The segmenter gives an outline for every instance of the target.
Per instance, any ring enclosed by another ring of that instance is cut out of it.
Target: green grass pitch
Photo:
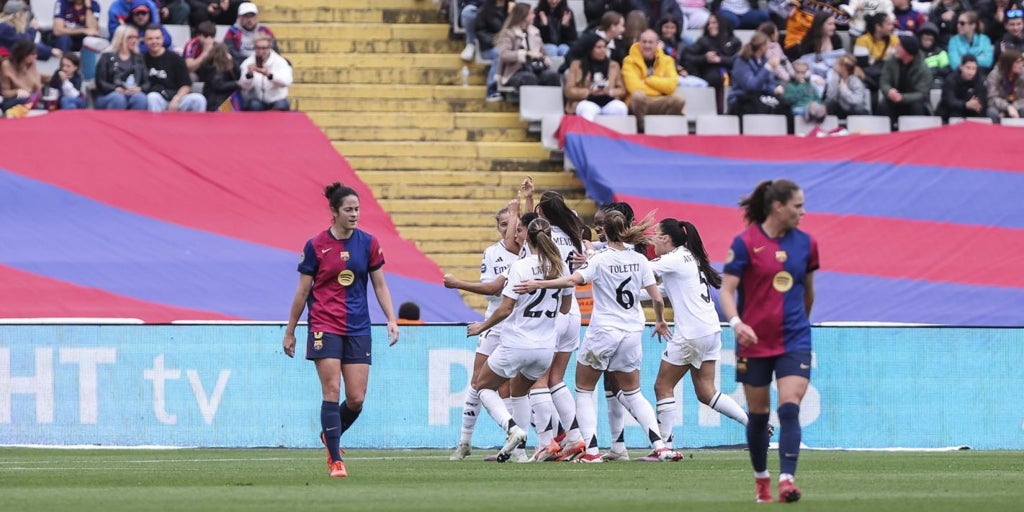
[[[116,512],[121,511],[398,511],[421,510],[456,511],[672,511],[695,510],[711,512],[787,507],[818,511],[1024,511],[1024,452],[855,452],[803,451],[797,480],[805,495],[797,504],[753,504],[753,477],[745,451],[684,450],[685,459],[677,463],[618,462],[595,465],[560,463],[528,464],[495,464],[481,461],[489,451],[476,450],[466,461],[449,462],[447,451],[427,450],[384,451],[354,450],[345,455],[350,478],[329,479],[322,451],[278,449],[78,450],[0,448],[0,509],[4,511]],[[768,461],[774,477],[778,460],[773,452]],[[646,454],[642,451],[631,451],[634,458]]]

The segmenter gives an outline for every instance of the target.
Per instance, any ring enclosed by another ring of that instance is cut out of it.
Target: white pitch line
[[[121,460],[110,460],[111,463],[126,464],[151,464],[174,463],[197,463],[212,462],[217,463],[228,462],[232,463],[241,462],[307,461],[321,458],[318,455],[315,459],[311,457],[287,457],[265,458],[228,458],[176,459]],[[0,470],[29,469],[21,467],[12,467],[12,465],[44,465],[65,464],[63,468],[37,468],[41,470],[52,470],[80,469],[76,466],[72,467],[67,466],[70,461],[62,459],[41,461],[37,460],[12,460],[0,461]],[[435,460],[444,459],[444,456],[380,456],[376,457],[345,457],[345,461],[365,461],[374,460],[378,461],[395,460]],[[101,461],[91,459],[81,461],[94,464]]]

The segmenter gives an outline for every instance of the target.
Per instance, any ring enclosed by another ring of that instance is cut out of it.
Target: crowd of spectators
[[[511,16],[507,13],[525,9],[510,0],[463,0],[460,6],[462,26],[466,28],[466,46],[461,56],[468,62],[477,56],[493,62],[487,88],[488,101],[507,99],[520,84],[551,82],[552,58],[564,59],[557,71],[564,88],[566,113],[586,116],[635,114],[641,127],[645,113],[683,114],[687,87],[714,87],[717,97],[715,108],[721,114],[775,113],[804,116],[814,123],[828,114],[840,116],[872,114],[889,116],[895,124],[900,115],[938,115],[944,117],[988,117],[994,122],[1019,117],[1024,104],[1024,13],[1018,0],[936,0],[932,2],[840,0],[713,0],[583,0],[587,28],[578,34],[565,0],[530,1],[530,15]],[[537,80],[515,81],[499,70],[528,70]],[[756,29],[744,44],[735,36],[733,29]],[[496,49],[494,40],[506,42]]]
[[[123,109],[155,111],[290,110],[288,90],[293,74],[291,64],[280,53],[272,30],[259,22],[259,9],[253,1],[229,0],[112,0],[107,11],[105,31],[100,25],[101,5],[95,0],[54,0],[52,29],[43,31],[25,0],[0,0],[0,88],[3,113],[8,117],[20,117],[35,109]],[[192,38],[174,42],[167,25],[189,26]],[[47,75],[37,70],[37,61],[60,60]],[[227,26],[221,43],[217,41],[218,25]]]

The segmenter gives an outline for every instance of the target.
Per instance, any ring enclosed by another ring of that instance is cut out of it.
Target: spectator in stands
[[[236,64],[240,66],[242,61],[253,55],[255,38],[259,33],[268,36],[273,43],[273,52],[280,53],[272,31],[267,27],[259,23],[257,6],[251,2],[244,2],[238,8],[238,20],[236,24],[230,27],[224,38],[224,42],[227,46]]]
[[[803,116],[807,113],[809,105],[819,103],[820,95],[815,87],[808,81],[809,73],[809,66],[804,61],[799,61],[794,66],[795,73],[791,81],[783,85],[784,92],[782,97],[789,106],[794,116]]]
[[[54,15],[52,29],[52,42],[54,47],[59,49],[64,53],[81,50],[83,41],[86,36],[99,36],[98,17],[100,13],[100,5],[98,1],[88,0],[57,0],[54,6]]]
[[[624,47],[629,48],[635,43],[639,43],[640,35],[651,27],[646,14],[640,10],[635,10],[627,14],[625,21],[625,29],[622,35],[621,41]]]
[[[270,37],[261,34],[256,36],[255,45],[255,53],[244,61],[241,65],[242,77],[239,81],[239,86],[243,93],[245,110],[252,111],[275,110],[287,111],[291,108],[288,99],[288,87],[293,81],[293,71],[291,65],[272,49],[272,41]]]
[[[840,10],[849,14],[850,18],[848,25],[848,30],[853,39],[871,33],[871,29],[868,25],[868,20],[880,14],[884,14],[888,16],[893,16],[893,5],[890,0],[851,0],[844,5],[839,5]]]
[[[899,36],[899,44],[893,57],[885,61],[881,76],[879,92],[882,96],[879,101],[877,114],[889,116],[895,126],[898,115],[929,115],[929,93],[932,77],[919,52],[919,43],[914,36]]]
[[[939,44],[946,48],[950,38],[957,34],[957,22],[960,14],[970,9],[967,0],[935,0],[931,8],[929,15],[929,21],[935,24],[939,30]]]
[[[35,20],[29,21],[30,11],[28,4],[21,0],[9,0],[3,7],[0,16],[0,48],[4,48],[13,54],[13,46],[16,41],[23,40],[34,43],[37,59],[46,61],[52,57],[59,58],[63,52],[44,43],[36,43],[38,22]]]
[[[498,53],[496,47],[496,38],[503,28],[509,12],[515,3],[504,0],[483,0],[476,19],[475,30],[477,46],[482,58],[491,61],[486,81],[486,101],[501,101],[504,97],[497,91],[497,80],[499,64]]]
[[[462,4],[463,6],[460,12],[460,23],[465,32],[465,47],[459,56],[463,61],[470,62],[474,59],[477,49],[476,27],[475,27],[477,16],[482,0],[463,0]]]
[[[78,56],[73,53],[68,53],[62,56],[60,70],[52,75],[49,87],[57,93],[59,100],[59,108],[63,110],[82,109],[87,108],[87,100],[82,90],[83,77],[80,71],[80,61]]]
[[[190,8],[189,15],[189,24],[194,27],[204,21],[211,21],[217,25],[234,25],[240,15],[239,11],[242,0],[188,0]]]
[[[770,67],[777,80],[781,83],[789,81],[795,72],[792,65],[778,41],[778,28],[774,22],[768,21],[758,26],[757,30],[768,37],[768,49],[766,55],[767,60]]]
[[[400,325],[420,325],[424,323],[420,318],[420,308],[416,303],[409,301],[411,302],[404,302],[399,306],[397,324]]]
[[[166,49],[163,44],[163,32],[159,26],[152,25],[146,29],[144,36],[148,50],[144,57],[149,79],[149,87],[143,90],[147,93],[148,108],[150,112],[178,111],[205,112],[207,106],[206,99],[200,94],[191,92],[192,83],[184,59],[175,53]]]
[[[681,32],[687,30],[699,30],[705,27],[711,14],[706,0],[681,0],[677,2],[683,13],[684,28],[681,28]]]
[[[660,38],[663,50],[666,55],[677,61],[677,72],[682,69],[680,57],[685,46],[682,36],[683,30],[681,21],[671,17],[666,17],[660,21],[655,28]]]
[[[615,115],[624,116],[628,114],[628,107],[623,100],[626,93],[619,64],[607,56],[606,41],[594,34],[586,34],[580,40],[581,48],[590,48],[586,57],[572,61],[566,78],[565,89],[566,102],[565,113],[576,114],[592,122],[599,115]]]
[[[948,54],[945,49],[938,44],[938,29],[933,23],[927,22],[921,28],[918,32],[918,36],[920,44],[920,51],[925,60],[926,65],[932,73],[933,79],[933,88],[937,86],[940,87],[943,80],[951,71]]]
[[[572,11],[564,0],[539,0],[535,9],[534,25],[539,29],[544,45],[545,53],[549,56],[563,57],[568,53],[572,44],[576,41],[578,37],[574,15]]]
[[[1002,38],[1005,32],[1006,13],[1015,8],[1014,4],[1019,3],[1018,1],[1010,0],[979,1],[975,7],[978,12],[986,33],[993,42],[999,42]],[[996,58],[998,58],[998,47],[996,50]]]
[[[756,32],[742,49],[735,61],[730,75],[731,87],[728,99],[728,112],[735,115],[758,114],[779,114],[786,113],[786,107],[781,100],[785,89],[777,81],[768,65],[766,55],[768,47],[768,37],[760,32]]]
[[[587,29],[592,30],[603,24],[602,19],[607,13],[614,12],[619,14],[623,19],[633,8],[631,0],[584,0],[584,12],[587,22]]]
[[[921,13],[913,9],[911,0],[893,0],[892,3],[895,20],[895,29],[896,35],[914,35],[927,22],[927,18]]]
[[[602,16],[601,21],[597,28],[584,34],[595,34],[605,40],[607,45],[606,50],[607,55],[621,66],[626,55],[628,55],[629,46],[625,45],[622,36],[625,30],[625,17],[616,11],[609,11]],[[573,61],[585,57],[588,53],[580,47],[579,38],[566,56],[562,66],[558,71],[563,74],[569,67]]]
[[[994,122],[998,122],[1003,118],[1020,118],[1024,107],[1024,59],[1020,50],[1012,49],[1003,51],[996,65],[985,81],[988,99],[988,115]]]
[[[1003,24],[1005,31],[1001,38],[999,43],[995,49],[996,54],[995,59],[1003,51],[1010,49],[1015,49],[1020,51],[1024,51],[1024,10],[1019,6],[1015,6],[1005,12],[1005,20]]]
[[[784,0],[785,10],[788,14],[785,19],[785,38],[783,43],[783,47],[791,61],[797,59],[800,55],[799,45],[813,24],[813,20],[818,12],[817,7],[815,2],[805,2],[801,0]]]
[[[704,79],[710,86],[715,88],[716,92],[718,111],[721,112],[724,87],[724,77],[733,68],[734,58],[741,49],[742,45],[738,38],[734,37],[728,21],[720,14],[716,13],[709,18],[703,34],[694,44],[687,47],[684,54],[685,68],[694,75]]]
[[[210,56],[209,52],[215,43],[216,27],[212,22],[208,21],[201,22],[195,32],[195,36],[185,44],[182,55],[185,59],[186,65],[190,73],[194,74],[198,74],[198,70],[207,62]],[[198,79],[205,82],[202,78]]]
[[[158,8],[160,24],[179,25],[189,25],[190,6],[186,0],[154,0]]]
[[[121,25],[115,30],[110,47],[101,54],[97,62],[96,79],[96,98],[95,105],[96,109],[133,110],[148,110],[148,101],[144,90],[149,87],[149,78],[144,58],[139,51],[139,36],[137,30],[129,25]]]
[[[850,115],[870,115],[870,94],[863,82],[864,73],[857,65],[856,59],[851,55],[844,55],[837,60],[834,69],[835,73],[829,74],[824,97],[824,101],[828,114],[844,118]]]
[[[155,18],[154,13],[148,5],[141,4],[132,8],[129,17],[123,22],[136,28],[139,34],[144,34],[148,27],[153,26],[158,27],[162,34],[163,44],[166,49],[171,50],[173,47],[173,42],[169,33]],[[144,54],[148,52],[148,48],[144,39],[140,43],[140,52]]]
[[[233,93],[239,89],[239,73],[224,43],[215,43],[210,49],[205,52],[206,57],[202,66],[198,68],[197,73],[200,80],[204,82],[202,94],[207,99],[207,112],[216,112],[221,106]]]
[[[817,87],[822,79],[826,79],[829,72],[834,66],[839,57],[847,53],[842,45],[842,41],[836,32],[836,17],[832,12],[824,11],[816,14],[810,28],[796,49],[797,60],[803,60],[809,64],[812,75],[818,77],[811,80]]]
[[[950,68],[955,70],[959,67],[962,55],[970,54],[976,57],[978,66],[985,72],[992,67],[994,61],[993,46],[990,39],[981,30],[977,12],[968,10],[960,14],[957,23],[958,34],[949,39],[948,53]]]
[[[107,30],[112,38],[116,30],[122,23],[126,23],[132,15],[132,11],[139,6],[145,6],[149,7],[149,12],[158,12],[156,4],[151,0],[113,0],[108,11],[108,19]],[[139,34],[143,33],[140,29]]]
[[[770,20],[770,16],[768,10],[759,8],[759,2],[756,0],[715,0],[712,6],[718,5],[717,13],[721,15],[729,23],[730,29],[755,29],[762,23]]]
[[[661,19],[667,16],[670,16],[676,19],[684,19],[682,11],[678,4],[675,0],[632,0],[632,9],[644,12],[649,23],[649,27],[653,27],[657,26]]]
[[[623,63],[622,73],[630,109],[637,118],[638,127],[643,128],[644,115],[682,115],[686,99],[674,93],[678,85],[678,77],[675,67],[675,62],[660,49],[658,36],[652,29],[641,34],[640,42],[633,45]]]
[[[42,86],[41,76],[36,68],[37,57],[35,44],[30,41],[19,39],[12,44],[9,57],[0,61],[0,91],[3,99],[0,108],[4,112],[17,105],[28,105],[30,109],[39,99]]]
[[[898,37],[893,34],[894,22],[892,16],[883,12],[879,12],[866,17],[866,32],[855,40],[853,48],[853,54],[856,58],[865,75],[865,83],[871,91],[877,91],[880,79],[884,60],[893,56],[898,45]]]
[[[560,78],[557,72],[551,68],[551,61],[545,54],[540,32],[533,23],[535,16],[531,7],[524,2],[513,6],[503,29],[495,39],[498,53],[500,83],[513,88],[517,91],[523,85],[535,85],[560,86]]]
[[[987,91],[979,70],[977,59],[971,54],[965,54],[961,59],[958,73],[952,73],[944,80],[941,99],[936,113],[942,117],[944,122],[948,122],[951,117],[982,117],[987,116]]]

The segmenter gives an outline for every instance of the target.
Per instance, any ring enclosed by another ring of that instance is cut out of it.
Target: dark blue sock
[[[780,423],[780,438],[779,443],[780,465],[780,472],[795,475],[796,471],[802,434],[799,419],[799,404],[788,402],[780,405],[777,410]]]
[[[348,407],[346,402],[342,402],[339,407],[341,431],[342,434],[348,430],[360,415],[361,410],[353,411]]]
[[[749,454],[754,472],[763,472],[767,470],[767,454],[769,446],[769,439],[767,429],[769,418],[769,414],[760,414],[750,413],[748,416],[748,423],[746,427]]]
[[[342,430],[342,424],[337,404],[329,401],[323,401],[321,407],[321,415],[322,431],[326,440],[326,447],[333,460],[341,460],[339,447]]]

